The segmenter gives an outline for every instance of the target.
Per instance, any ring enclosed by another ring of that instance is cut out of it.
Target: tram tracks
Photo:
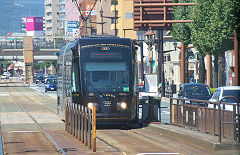
[[[193,154],[187,151],[177,147],[164,142],[152,137],[147,136],[139,132],[130,130],[131,133],[132,131],[132,133],[145,138],[151,141],[157,142],[158,143],[162,145],[164,145],[168,147],[172,150],[178,152],[180,154],[189,155],[193,155]]]
[[[183,143],[180,143],[172,139],[167,138],[155,131],[150,128],[146,127],[147,128],[137,129],[123,130],[119,129],[111,130],[98,130],[97,135],[98,138],[104,141],[116,149],[123,154],[177,154],[186,155],[203,154],[210,154],[208,151],[194,148],[191,145],[187,145]]]
[[[1,121],[0,119],[0,155],[2,155],[6,154],[5,151],[5,149],[3,144],[4,142],[3,136],[2,132],[3,134],[2,130]]]
[[[47,138],[60,153],[66,155],[66,151],[65,153],[64,149],[61,148],[60,145],[59,146],[55,140],[54,142],[54,140],[43,128],[33,116],[25,109],[23,105],[22,105],[18,102],[16,102],[13,98],[13,96],[9,88],[6,88],[10,91],[8,91],[10,95],[11,102],[15,104],[25,113],[26,113],[29,118],[31,118],[31,119],[38,128],[39,128],[43,135],[47,137]],[[24,97],[26,97],[25,95]],[[27,98],[29,98],[28,96]]]

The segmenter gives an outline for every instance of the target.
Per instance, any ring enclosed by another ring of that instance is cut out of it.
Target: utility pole
[[[81,19],[84,21],[85,35],[86,37],[87,35],[87,18],[88,20],[90,16],[92,12],[92,11],[96,4],[98,0],[95,0],[95,2],[93,6],[89,12],[88,16],[86,17],[87,16],[83,16],[82,11],[79,4],[78,4],[77,0],[72,0],[75,5],[78,9],[79,10]]]
[[[234,84],[235,86],[239,86],[240,84],[240,77],[239,64],[239,60],[240,56],[239,58],[240,52],[239,54],[240,50],[239,49],[238,38],[236,30],[234,30],[234,55],[235,59],[234,66],[235,64],[234,69]]]
[[[161,97],[165,97],[165,82],[164,67],[163,49],[163,31],[162,29],[157,31],[157,35],[158,41],[157,40],[158,46],[157,45],[158,49],[158,73],[159,73],[158,77],[159,77],[158,81],[161,82]]]
[[[114,17],[115,21],[114,24],[115,22],[115,36],[117,36],[117,28],[116,23],[117,19],[116,10],[116,4],[117,0],[115,0],[115,4],[114,2],[115,8],[115,13]]]

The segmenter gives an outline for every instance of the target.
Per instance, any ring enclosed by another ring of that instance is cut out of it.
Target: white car
[[[1,79],[9,79],[10,75],[10,73],[8,72],[4,72],[1,77]]]
[[[231,96],[235,97],[238,101],[239,103],[240,101],[240,86],[225,86],[223,87],[219,87],[214,93],[212,97],[212,98],[209,99],[209,101],[214,102],[220,102],[222,98],[227,96]],[[224,102],[229,103],[236,104],[236,101],[234,99],[230,98],[226,98],[221,101]],[[225,108],[227,110],[231,110],[231,111],[233,110],[233,106],[231,105],[226,105]],[[209,104],[208,108],[209,107],[213,108],[213,104]]]

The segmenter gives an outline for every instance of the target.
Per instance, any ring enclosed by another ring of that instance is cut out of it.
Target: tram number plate
[[[111,101],[103,101],[105,107],[106,106],[111,106]]]

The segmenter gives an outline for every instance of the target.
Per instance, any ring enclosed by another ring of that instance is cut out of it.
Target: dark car
[[[184,83],[186,84],[182,84],[180,88],[179,95],[178,93],[179,98],[187,99],[192,100],[190,99],[199,100],[204,100],[208,101],[211,97],[211,93],[209,88],[208,85],[199,83]],[[203,106],[207,103],[199,103],[199,105]],[[193,105],[196,105],[196,103],[193,103]],[[188,103],[189,103],[189,101],[185,102]]]
[[[50,91],[56,91],[57,89],[57,79],[55,78],[48,78],[47,80],[46,78],[45,87],[45,92]]]
[[[40,74],[38,74],[37,76],[36,74],[35,81],[36,84],[40,83],[44,83],[44,76]]]

